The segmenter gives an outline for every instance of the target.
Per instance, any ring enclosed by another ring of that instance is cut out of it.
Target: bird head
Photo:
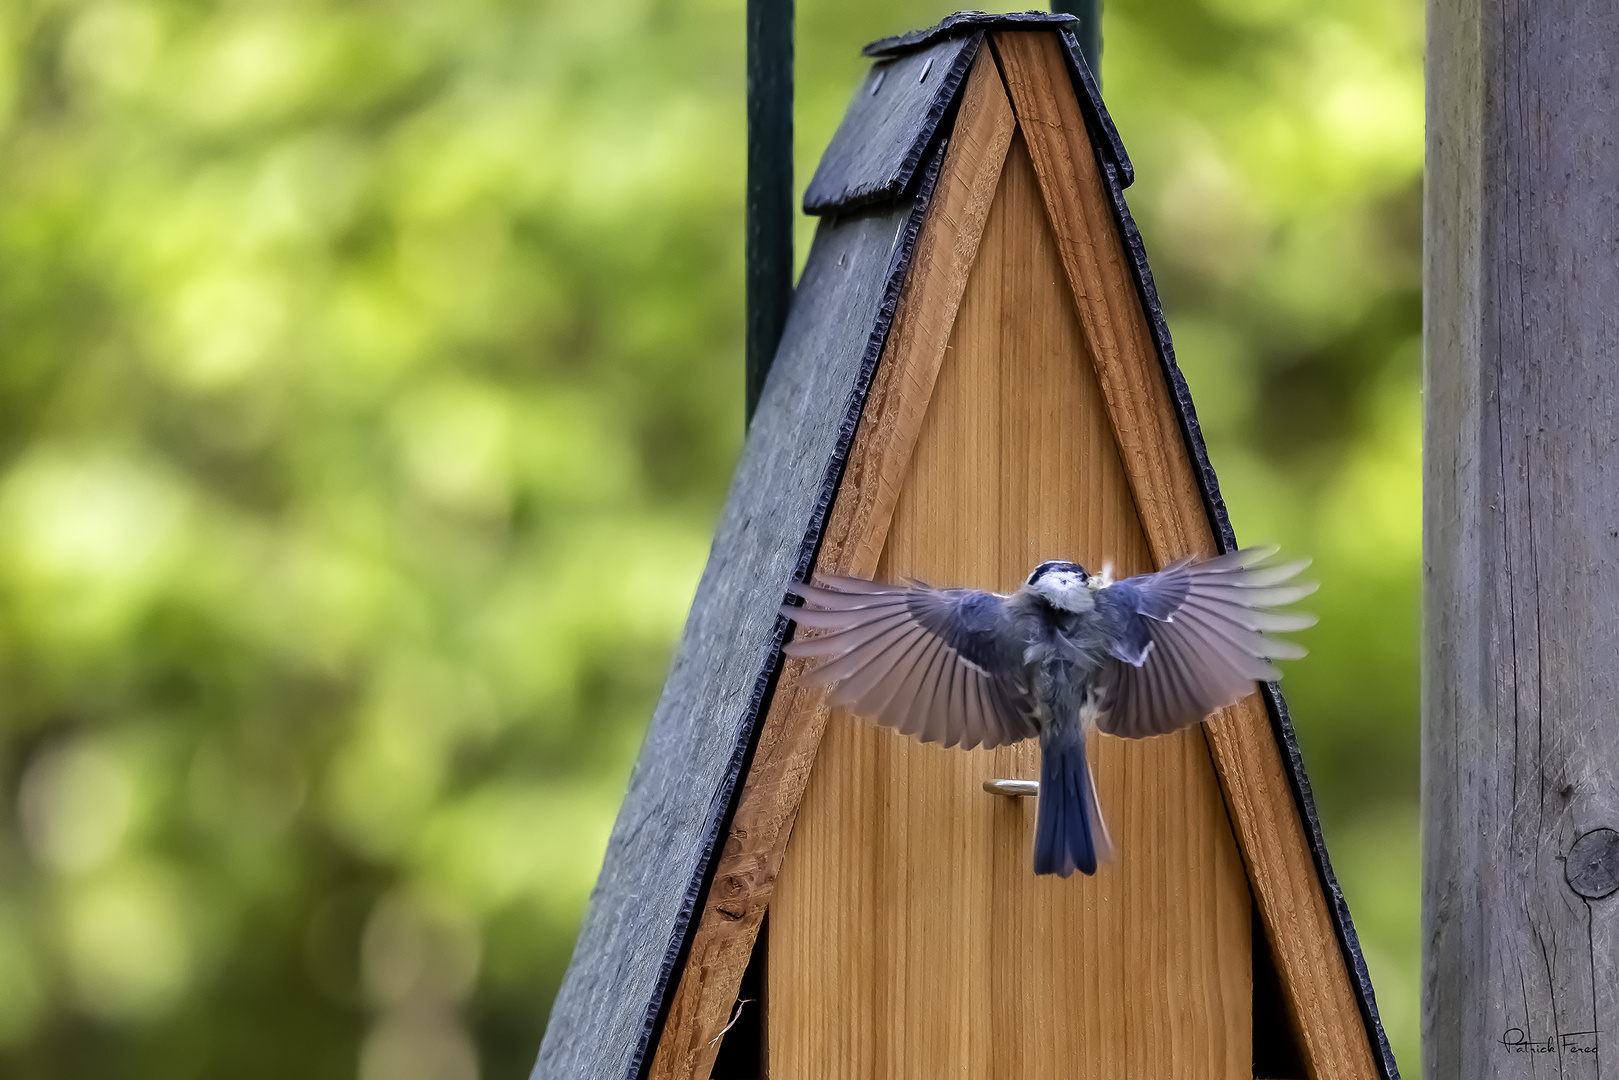
[[[1092,609],[1094,603],[1091,593],[1091,575],[1079,564],[1062,560],[1047,560],[1036,567],[1027,580],[1026,587],[1056,608],[1071,611],[1086,611]]]

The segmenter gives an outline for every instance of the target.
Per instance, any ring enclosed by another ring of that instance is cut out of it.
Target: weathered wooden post
[[[1424,1052],[1427,1080],[1485,1080],[1492,1077],[1591,1077],[1619,1075],[1619,779],[1619,17],[1611,0],[1429,0],[1425,305],[1426,401],[1424,755]]]

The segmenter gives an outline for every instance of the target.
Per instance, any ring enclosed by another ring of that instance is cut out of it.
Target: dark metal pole
[[[745,233],[746,280],[745,417],[751,424],[786,320],[792,292],[793,250],[793,62],[794,0],[747,0],[747,126],[748,148]]]
[[[1073,15],[1077,21],[1075,29],[1082,54],[1099,87],[1101,83],[1100,63],[1102,48],[1101,17],[1101,0],[1052,0],[1051,11]]]

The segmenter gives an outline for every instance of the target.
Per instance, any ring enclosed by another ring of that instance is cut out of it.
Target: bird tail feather
[[[1111,845],[1102,820],[1083,739],[1041,747],[1041,779],[1038,800],[1034,855],[1034,873],[1053,874],[1066,878],[1076,869],[1085,875],[1095,874],[1099,862],[1111,857]]]

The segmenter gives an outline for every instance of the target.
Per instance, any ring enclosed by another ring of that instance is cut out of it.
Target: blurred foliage
[[[411,0],[17,0],[0,8],[0,1074],[10,1077],[518,1077],[526,1074],[740,444],[742,0],[613,0],[587,5]],[[1104,84],[1141,176],[1131,194],[1240,535],[1316,554],[1321,622],[1287,684],[1328,833],[1403,1063],[1417,1069],[1416,645],[1421,14],[1416,0],[1117,0],[1107,8]],[[946,13],[916,0],[805,2],[799,15],[799,177],[807,178],[864,67],[859,45]]]

